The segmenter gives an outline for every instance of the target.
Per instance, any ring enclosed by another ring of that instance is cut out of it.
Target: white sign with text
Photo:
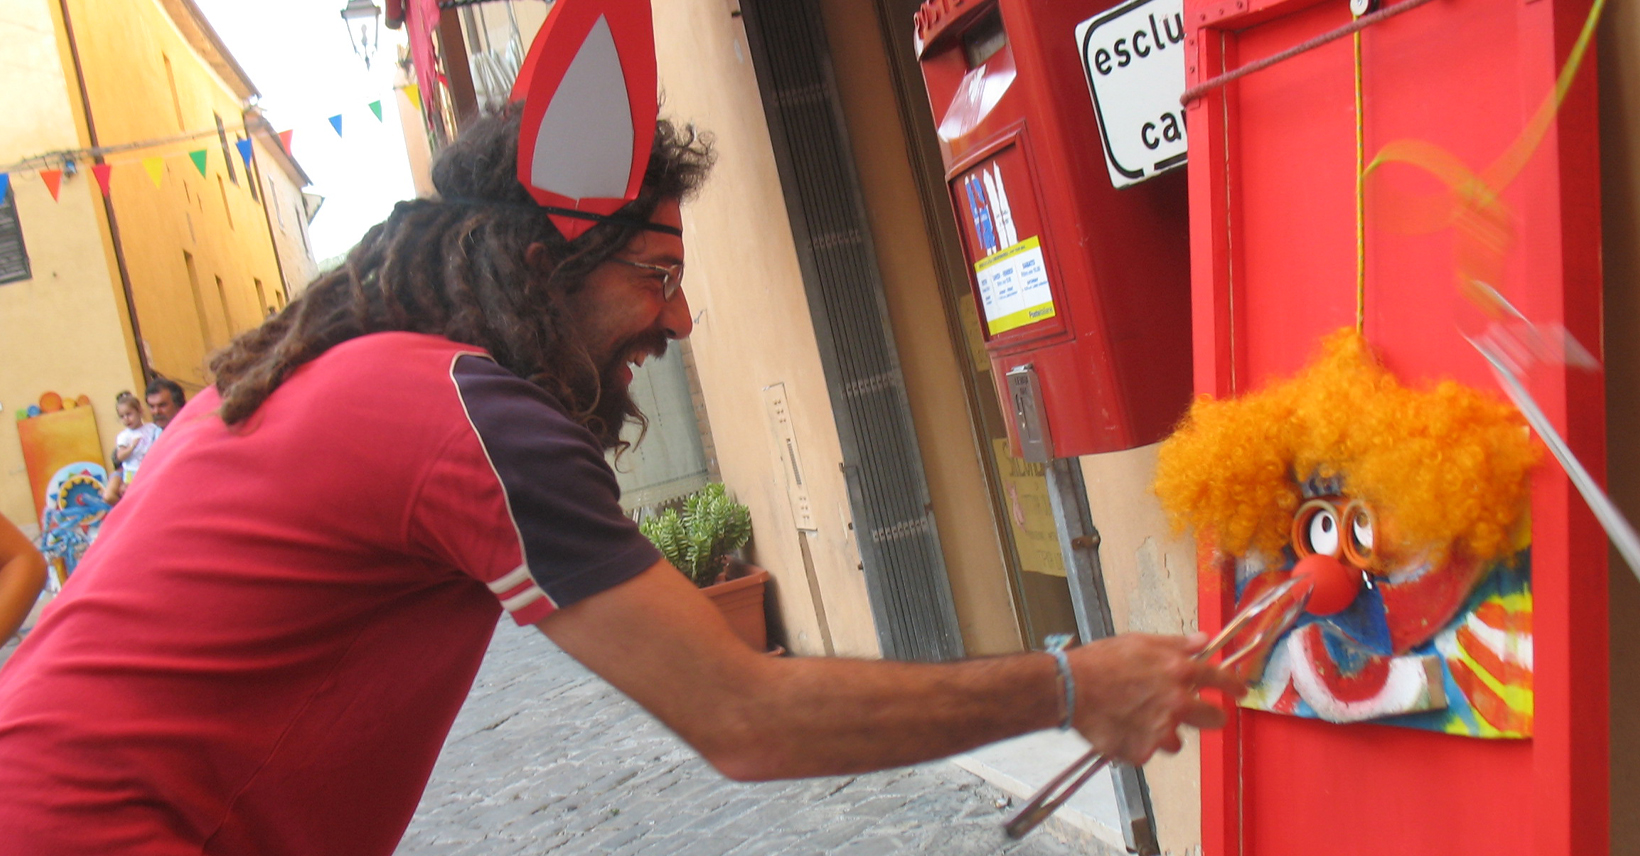
[[[1098,119],[1111,179],[1116,187],[1126,187],[1185,164],[1187,149],[1184,108],[1179,103],[1185,88],[1185,54],[1182,0],[1133,0],[1077,25],[1075,33]]]

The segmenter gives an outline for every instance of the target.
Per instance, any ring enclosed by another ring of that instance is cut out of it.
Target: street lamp
[[[348,0],[347,4],[340,14],[347,26],[352,47],[356,54],[363,59],[368,70],[373,55],[378,46],[380,25],[379,21],[380,9],[370,0]]]

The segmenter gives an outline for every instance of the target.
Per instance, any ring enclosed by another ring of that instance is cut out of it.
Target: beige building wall
[[[965,355],[953,344],[917,183],[908,161],[908,146],[884,41],[880,34],[875,0],[829,0],[822,5],[838,88],[874,241],[880,273],[963,640],[970,656],[1022,651],[1023,640],[994,519],[959,360]]]
[[[319,273],[318,264],[312,253],[309,235],[309,222],[302,184],[277,168],[269,166],[276,157],[259,139],[252,143],[257,150],[254,156],[262,166],[262,193],[267,207],[264,228],[270,234],[279,259],[278,275],[283,278],[267,282],[256,296],[265,298],[265,305],[278,310],[300,295]]]
[[[1606,364],[1609,490],[1630,521],[1640,521],[1640,285],[1640,128],[1640,11],[1630,4],[1607,5],[1598,44],[1601,120],[1605,322],[1604,357]],[[1640,714],[1640,590],[1640,583],[1615,551],[1610,558],[1610,675],[1611,853],[1615,856],[1640,856]]]
[[[99,192],[88,170],[63,181],[59,199],[55,202],[33,168],[11,170],[11,184],[33,277],[0,286],[0,512],[32,533],[38,522],[16,428],[16,412],[37,401],[43,392],[54,391],[67,397],[90,395],[106,451],[120,428],[113,407],[114,395],[141,382],[125,321],[121,286],[107,244]],[[47,152],[77,149],[86,144],[83,119],[75,113],[72,68],[65,62],[54,0],[9,0],[0,6],[0,37],[7,46],[7,86],[0,88],[0,113],[9,119],[0,125],[0,164],[12,164]]]
[[[401,52],[401,65],[395,76],[394,97],[396,109],[404,138],[407,157],[413,185],[417,198],[431,198],[435,192],[431,177],[431,167],[433,156],[430,133],[425,124],[418,98],[413,100],[405,87],[416,84],[416,78],[403,61],[409,54],[405,47]]]
[[[878,648],[840,465],[841,449],[744,31],[725,0],[655,6],[662,83],[669,115],[701,125],[716,137],[720,163],[704,195],[686,210],[691,268],[687,294],[699,319],[692,341],[725,481],[754,511],[756,558],[776,575],[780,611],[793,647],[803,654],[827,651],[819,615],[824,614],[835,652],[875,656]],[[839,87],[871,223],[893,327],[965,646],[975,654],[1019,651],[1021,639],[973,434],[969,426],[957,353],[951,345],[915,184],[906,162],[906,146],[871,0],[851,0],[826,6]],[[789,481],[772,429],[764,389],[783,383],[818,529],[800,534],[788,499]],[[778,331],[769,330],[770,318],[783,319]]]
[[[1196,546],[1188,534],[1174,533],[1152,489],[1159,443],[1135,449],[1080,458],[1089,499],[1090,514],[1102,538],[1099,552],[1115,631],[1179,635],[1197,629],[1197,583]],[[1145,768],[1160,844],[1165,854],[1184,854],[1200,846],[1200,766],[1199,737],[1185,728],[1184,750],[1174,756],[1156,756]]]
[[[255,295],[264,307],[278,310],[300,295],[318,274],[318,265],[313,255],[308,232],[309,219],[302,189],[311,183],[294,159],[285,152],[272,127],[252,114],[246,123],[252,143],[255,180],[259,181],[261,203],[264,208],[264,226],[278,255],[279,273],[283,280],[265,281]]]
[[[685,292],[696,320],[692,344],[725,483],[753,511],[755,560],[774,575],[777,606],[791,647],[798,653],[873,656],[880,654],[854,535],[845,484],[840,468],[841,450],[745,34],[731,0],[681,0],[654,5],[659,65],[667,115],[711,130],[720,162],[703,194],[683,210],[690,269]],[[776,384],[783,384],[815,520],[814,531],[798,531],[765,391]]]

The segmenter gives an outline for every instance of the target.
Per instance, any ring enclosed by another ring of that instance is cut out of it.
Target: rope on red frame
[[[1188,106],[1206,94],[1240,78],[1281,62],[1390,18],[1428,3],[1431,0],[1407,0],[1401,3],[1361,17],[1347,25],[1317,36],[1270,56],[1209,79],[1186,90],[1180,98],[1181,105]]]

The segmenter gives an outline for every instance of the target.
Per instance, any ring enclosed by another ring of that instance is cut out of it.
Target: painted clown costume
[[[1160,451],[1156,492],[1177,524],[1191,527],[1212,547],[1215,566],[1234,583],[1238,608],[1289,577],[1296,561],[1315,553],[1332,556],[1363,578],[1362,588],[1350,606],[1331,616],[1306,614],[1247,671],[1253,686],[1242,706],[1342,723],[1370,720],[1478,737],[1526,737],[1532,733],[1532,605],[1528,514],[1530,472],[1540,456],[1518,414],[1506,404],[1450,381],[1426,390],[1409,390],[1375,360],[1361,336],[1347,329],[1325,339],[1320,358],[1295,376],[1233,401],[1200,400]]]

